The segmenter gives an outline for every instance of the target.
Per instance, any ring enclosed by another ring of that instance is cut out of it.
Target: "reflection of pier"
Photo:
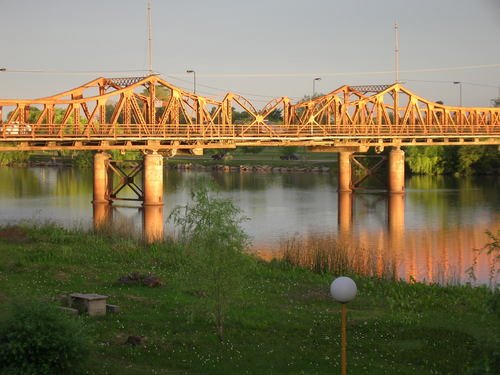
[[[405,222],[405,194],[387,194],[387,228],[393,240],[400,243],[404,234]],[[338,191],[338,222],[339,236],[344,237],[348,236],[352,233],[354,204],[355,200],[355,196],[352,192]]]
[[[145,154],[142,162],[137,162],[132,173],[126,173],[122,169],[111,163],[109,154],[104,153],[95,153],[94,158],[93,201],[93,207],[94,229],[105,229],[112,217],[111,204],[117,200],[125,200],[142,201],[143,225],[144,240],[149,243],[163,240],[163,157],[157,153]],[[136,194],[136,198],[126,198],[117,196],[126,186],[130,186],[132,191]],[[134,179],[142,170],[142,187],[135,183]],[[115,185],[114,173],[118,174],[118,184]]]
[[[405,248],[405,194],[388,194],[387,199],[387,228],[388,238],[384,238],[381,244],[379,237],[377,248],[377,275],[382,276],[386,270],[390,268],[391,272],[398,274],[399,259]],[[354,197],[351,192],[338,191],[338,235],[341,242],[347,244],[353,244],[359,241],[359,239],[365,236],[361,233],[353,234],[353,211]],[[379,253],[387,250],[391,248],[390,255]],[[387,257],[391,259],[382,260]]]
[[[353,197],[351,192],[347,191],[338,191],[338,220],[339,236],[342,241],[346,241],[350,239],[351,234],[352,230],[353,204]]]
[[[331,258],[338,259],[345,253],[348,264],[357,273],[382,277],[392,277],[410,282],[414,281],[444,284],[463,284],[467,282],[474,282],[466,271],[472,269],[479,283],[491,286],[498,285],[498,275],[495,271],[495,262],[494,255],[485,253],[479,254],[473,250],[481,248],[491,240],[485,233],[490,229],[487,224],[464,227],[458,226],[444,229],[431,227],[412,229],[405,228],[403,219],[404,213],[404,199],[390,197],[387,203],[387,228],[370,229],[365,227],[361,228],[352,228],[349,214],[351,199],[348,195],[339,196],[339,211],[344,205],[349,208],[339,215],[339,223],[338,234],[328,233],[310,233],[294,239],[291,243],[298,243],[296,254],[292,253],[298,263],[306,267],[313,264],[319,259]],[[265,255],[267,259],[280,254],[279,250],[268,247]],[[259,250],[265,246],[257,245]],[[285,249],[282,244],[281,251]]]

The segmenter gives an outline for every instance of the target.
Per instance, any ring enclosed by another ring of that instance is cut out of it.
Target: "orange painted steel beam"
[[[248,100],[239,94],[229,93],[220,101],[190,93],[174,86],[155,75],[145,77],[99,78],[73,89],[52,96],[36,99],[0,99],[0,150],[85,149],[148,149],[153,150],[170,149],[211,148],[246,145],[251,146],[274,146],[293,145],[330,147],[351,146],[447,145],[454,144],[500,144],[500,108],[453,107],[429,101],[413,93],[401,85],[343,86],[327,94],[308,101],[292,104],[288,97],[275,98],[259,110]],[[268,118],[276,111],[281,111],[282,122],[274,125]],[[245,113],[244,122],[233,121],[233,110]]]

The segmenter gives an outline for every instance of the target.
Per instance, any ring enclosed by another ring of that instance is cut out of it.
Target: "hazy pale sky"
[[[467,106],[490,106],[490,99],[500,95],[500,0],[359,0],[355,1],[315,0],[302,1],[254,0],[196,0],[186,1],[152,0],[153,25],[153,69],[175,85],[192,91],[192,75],[184,73],[188,68],[197,72],[197,91],[208,96],[221,97],[226,90],[241,93],[260,107],[270,98],[285,95],[296,99],[312,92],[312,78],[321,77],[316,83],[316,91],[326,93],[344,84],[358,84],[394,83],[394,22],[399,23],[400,55],[400,78],[411,90],[431,100],[443,100],[445,104],[459,105],[459,86],[452,81],[463,81],[463,104]],[[147,0],[0,0],[0,68],[5,67],[8,72],[0,72],[0,98],[29,98],[46,96],[77,86],[98,76],[112,77],[141,74],[147,67]]]

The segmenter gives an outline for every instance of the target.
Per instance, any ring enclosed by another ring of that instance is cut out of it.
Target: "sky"
[[[389,84],[395,82],[395,21],[399,29],[399,59],[400,79],[406,87],[429,100],[442,100],[445,104],[458,105],[461,85],[463,106],[491,106],[491,98],[500,97],[500,0],[359,0],[355,1],[321,0],[215,0],[207,1],[152,0],[153,70],[172,84],[188,90],[193,90],[193,76],[185,70],[196,70],[197,92],[210,97],[220,98],[228,91],[240,93],[260,107],[276,96],[290,96],[294,101],[312,93],[314,77],[316,93],[327,93],[342,85]],[[30,98],[43,97],[78,86],[99,76],[112,77],[143,75],[147,73],[147,0],[0,0],[0,67],[7,70],[0,73],[0,98]]]

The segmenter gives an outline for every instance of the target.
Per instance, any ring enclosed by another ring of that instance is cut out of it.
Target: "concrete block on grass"
[[[71,302],[71,307],[77,309],[81,313],[86,313],[91,316],[98,316],[106,314],[106,302],[107,296],[103,295],[95,294],[90,294],[74,293],[70,294]]]

